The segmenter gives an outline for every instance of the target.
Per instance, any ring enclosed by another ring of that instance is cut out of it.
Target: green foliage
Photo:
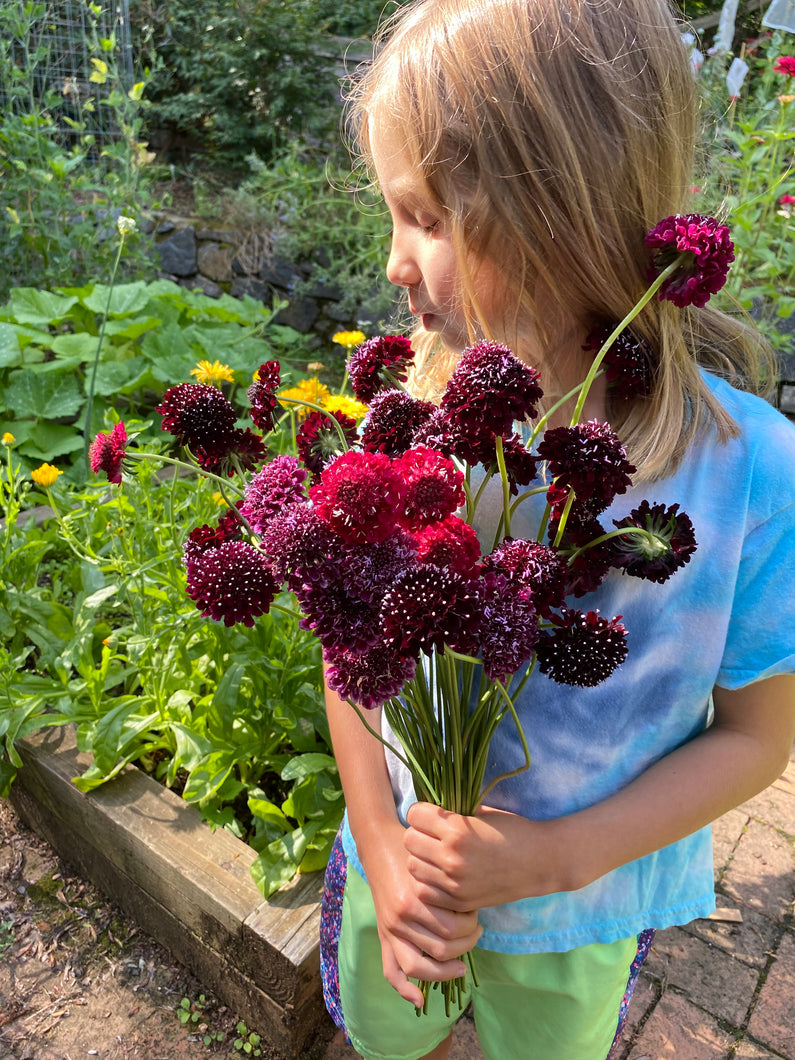
[[[258,1057],[262,1056],[261,1045],[261,1037],[253,1031],[250,1031],[244,1021],[239,1021],[236,1027],[236,1033],[238,1036],[234,1041],[234,1048],[243,1054]]]

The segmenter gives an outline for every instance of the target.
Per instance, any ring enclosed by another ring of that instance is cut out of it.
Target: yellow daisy
[[[44,488],[48,488],[54,484],[59,476],[63,473],[54,466],[44,462],[40,467],[31,472],[31,477],[36,484]]]
[[[337,333],[332,336],[332,341],[348,349],[358,345],[364,341],[366,337],[362,331],[357,330],[351,331],[342,331]]]
[[[8,446],[13,445],[15,441],[15,437],[12,433],[8,432],[4,432],[2,436],[2,444]]]
[[[324,407],[332,412],[340,412],[355,419],[360,419],[366,414],[367,410],[366,405],[352,398],[342,395],[331,395],[324,403]]]
[[[196,377],[197,382],[205,384],[213,385],[221,381],[234,382],[234,375],[230,366],[221,364],[217,359],[212,363],[207,360],[200,360],[195,368],[191,370],[190,374]]]
[[[296,386],[283,391],[276,396],[280,399],[289,399],[286,408],[296,408],[295,402],[304,402],[308,401],[318,405],[323,405],[331,395],[329,389],[315,377],[308,379],[300,380]],[[303,419],[306,415],[308,410],[299,406],[297,408],[298,419]]]

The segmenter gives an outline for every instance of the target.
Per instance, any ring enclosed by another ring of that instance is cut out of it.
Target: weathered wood
[[[325,1022],[318,971],[319,898],[322,880],[318,873],[295,879],[268,901],[264,901],[248,873],[255,852],[228,832],[208,829],[197,810],[138,770],[128,766],[116,779],[89,793],[81,793],[72,782],[92,760],[78,751],[70,728],[41,731],[18,744],[24,762],[11,796],[22,818],[200,978],[286,1057],[297,1056],[303,1044]]]

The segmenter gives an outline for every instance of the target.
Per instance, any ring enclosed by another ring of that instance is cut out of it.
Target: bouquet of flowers
[[[642,503],[608,529],[599,518],[630,483],[634,468],[609,424],[579,421],[589,387],[599,370],[624,394],[643,392],[650,383],[644,344],[625,329],[655,293],[680,305],[702,304],[724,281],[732,253],[727,230],[709,218],[669,217],[648,236],[655,280],[626,320],[592,339],[595,354],[569,426],[544,429],[553,410],[537,417],[543,394],[538,372],[497,342],[479,342],[462,354],[438,406],[414,397],[404,389],[413,354],[409,340],[399,335],[364,340],[350,355],[347,371],[355,397],[369,407],[361,427],[346,413],[314,407],[296,429],[297,454],[266,459],[265,441],[281,414],[280,365],[262,363],[249,390],[253,429],[238,427],[232,406],[217,387],[197,383],[172,386],[158,407],[164,426],[229,496],[229,506],[217,524],[191,529],[184,546],[187,591],[202,613],[220,622],[251,624],[274,605],[283,587],[295,595],[301,627],[312,630],[322,644],[329,686],[352,705],[377,738],[365,715],[380,706],[399,744],[391,749],[411,772],[418,797],[461,814],[472,815],[495,783],[531,765],[514,702],[535,667],[555,682],[584,687],[602,683],[627,656],[626,632],[620,618],[574,607],[571,600],[591,592],[611,570],[662,583],[689,560],[696,547],[692,524],[677,504]],[[484,787],[490,738],[505,718],[517,727],[526,758]],[[123,423],[91,443],[91,467],[119,483],[128,451]],[[511,528],[517,507],[533,495],[542,498],[536,537],[513,538]],[[481,510],[496,491],[499,509],[493,539],[480,543]],[[447,1005],[463,991],[460,981],[442,984]]]

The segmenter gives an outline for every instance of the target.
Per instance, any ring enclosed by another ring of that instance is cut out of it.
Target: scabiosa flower
[[[237,515],[235,509],[229,509],[222,515],[215,528],[205,524],[191,531],[183,545],[183,562],[187,569],[189,564],[211,548],[216,548],[225,542],[243,539],[243,524]]]
[[[376,394],[372,400],[362,429],[361,444],[364,450],[370,452],[383,452],[390,456],[399,456],[412,446],[415,434],[434,412],[436,408],[432,403],[420,400],[401,390],[389,389]]]
[[[346,546],[340,560],[340,572],[351,592],[365,603],[372,603],[381,598],[400,573],[416,564],[418,548],[416,539],[406,531],[399,528],[383,542]]]
[[[617,337],[606,351],[602,362],[605,372],[606,380],[613,394],[622,399],[630,399],[636,397],[646,397],[651,391],[653,380],[651,347],[644,339],[625,329]],[[594,330],[588,335],[583,349],[597,353],[615,328],[609,324],[604,324]]]
[[[484,570],[497,572],[532,592],[534,606],[541,615],[548,616],[552,608],[561,606],[565,597],[566,585],[566,562],[555,549],[533,540],[506,538],[483,562]]]
[[[487,573],[481,583],[481,610],[477,626],[478,645],[485,673],[491,679],[503,682],[531,658],[538,638],[539,628],[538,618],[533,602],[531,592],[501,574]]]
[[[672,215],[658,223],[646,237],[646,244],[652,249],[651,264],[646,277],[651,281],[682,254],[686,255],[677,270],[664,282],[659,291],[658,298],[670,300],[681,309],[691,305],[703,307],[712,295],[723,287],[731,264],[734,259],[734,246],[730,238],[728,226],[719,224],[716,219],[697,214]]]
[[[378,607],[367,604],[348,591],[348,587],[339,580],[325,586],[304,584],[296,592],[296,598],[304,614],[298,625],[303,629],[312,631],[319,639],[324,649],[335,648],[346,648],[352,651],[361,652],[375,645],[380,639],[379,612]]]
[[[250,415],[252,422],[261,430],[266,433],[274,429],[277,412],[279,408],[275,392],[281,384],[280,373],[280,365],[278,361],[268,361],[260,366],[254,377],[254,381],[247,391],[248,397],[251,404]]]
[[[255,618],[268,612],[277,590],[264,555],[245,541],[228,541],[215,548],[208,549],[190,561],[187,568],[187,593],[195,602],[202,614],[230,626],[239,622],[252,627]]]
[[[679,512],[679,504],[674,504],[667,508],[662,504],[650,505],[646,499],[625,518],[613,521],[616,528],[637,527],[645,529],[649,535],[631,534],[613,539],[611,543],[617,555],[614,564],[630,575],[650,580],[657,583],[663,583],[678,569],[688,563],[697,546],[692,522],[685,512]]]
[[[362,343],[350,355],[347,366],[349,378],[356,398],[367,405],[378,392],[388,386],[394,386],[394,382],[405,382],[408,368],[414,356],[409,339],[402,336],[385,336],[369,339]]]
[[[408,451],[395,461],[393,467],[402,478],[405,488],[403,508],[399,517],[401,524],[413,530],[451,515],[465,500],[464,477],[449,458],[427,447],[418,447]]]
[[[325,467],[343,451],[340,434],[331,421],[332,418],[340,424],[348,446],[352,446],[357,437],[356,420],[341,412],[331,412],[327,414],[316,410],[310,412],[300,424],[296,434],[296,444],[299,457],[306,468],[311,473],[313,483],[317,481]]]
[[[219,389],[208,384],[192,383],[182,383],[169,388],[156,410],[163,415],[162,428],[176,437],[179,442],[195,452],[213,452],[220,448],[227,450],[235,430],[236,414],[231,404]]]
[[[441,401],[441,406],[462,435],[475,437],[484,431],[503,436],[511,434],[513,421],[535,417],[538,403],[543,393],[538,383],[539,373],[516,358],[508,347],[494,342],[482,341],[464,351],[448,383]]]
[[[630,475],[637,469],[627,460],[625,451],[614,431],[608,425],[592,420],[584,424],[547,430],[537,449],[540,458],[549,462],[550,474],[554,477],[556,490],[548,499],[559,515],[560,491],[571,489],[575,492],[577,505],[594,515],[608,507],[617,494],[623,494],[631,483]]]
[[[122,469],[128,441],[125,426],[123,422],[116,423],[110,433],[98,433],[89,448],[89,457],[92,473],[106,472],[109,482],[120,485],[122,479]]]
[[[530,453],[522,439],[518,435],[514,434],[503,438],[503,456],[505,463],[506,471],[511,493],[517,495],[519,486],[526,486],[535,479],[538,460],[534,455]]]
[[[412,440],[413,447],[426,446],[448,456],[457,451],[458,433],[454,429],[445,411],[437,407],[430,415],[428,419],[418,427]]]
[[[342,539],[351,544],[366,541],[375,542],[383,540],[392,534],[397,524],[398,515],[403,509],[406,490],[401,476],[393,467],[392,462],[385,454],[365,453],[351,450],[339,458],[323,472],[320,482],[309,489],[310,497],[318,514]]]
[[[416,659],[404,656],[382,644],[378,644],[362,653],[355,653],[344,648],[325,649],[323,655],[328,666],[325,676],[329,687],[344,699],[352,700],[364,709],[372,709],[381,706],[394,696],[400,693],[405,683],[414,677],[416,670]]]
[[[410,569],[400,574],[382,600],[381,619],[384,643],[405,655],[418,656],[420,651],[430,655],[435,647],[441,653],[445,643],[460,642],[463,637],[468,643],[474,636],[479,604],[477,588],[454,572],[429,565]]]
[[[590,544],[605,535],[605,530],[598,519],[573,507],[558,547],[560,555],[569,557],[566,567],[566,592],[581,597],[595,590],[615,565],[615,549],[611,540]],[[557,535],[558,525],[556,520],[551,520],[549,532],[552,539]],[[583,551],[578,550],[584,546]]]
[[[609,620],[602,618],[597,611],[584,612],[564,608],[559,616],[551,618],[555,627],[552,632],[541,632],[536,647],[539,669],[557,683],[583,687],[596,686],[607,678],[623,662],[627,655],[626,630],[620,621],[621,615]]]
[[[252,470],[262,464],[267,452],[266,448],[261,436],[254,433],[248,428],[235,430],[230,448],[228,452],[218,457],[212,467],[207,461],[204,466],[231,475],[238,469],[245,471]]]
[[[773,66],[773,71],[792,78],[795,77],[795,57],[791,56],[779,56]]]
[[[279,512],[286,507],[305,500],[304,483],[307,476],[305,469],[301,467],[297,458],[289,455],[280,455],[271,460],[252,478],[246,487],[242,504],[240,510],[256,533],[261,533],[269,521]]]
[[[339,538],[308,503],[298,503],[285,509],[270,520],[263,531],[261,545],[274,576],[279,584],[287,583],[291,591],[298,592],[305,584],[327,586],[338,581],[338,563],[342,543]]]
[[[470,525],[455,515],[451,515],[444,519],[421,528],[414,535],[417,547],[417,560],[423,564],[430,564],[449,569],[467,578],[472,576],[481,556],[480,544],[476,533]]]

